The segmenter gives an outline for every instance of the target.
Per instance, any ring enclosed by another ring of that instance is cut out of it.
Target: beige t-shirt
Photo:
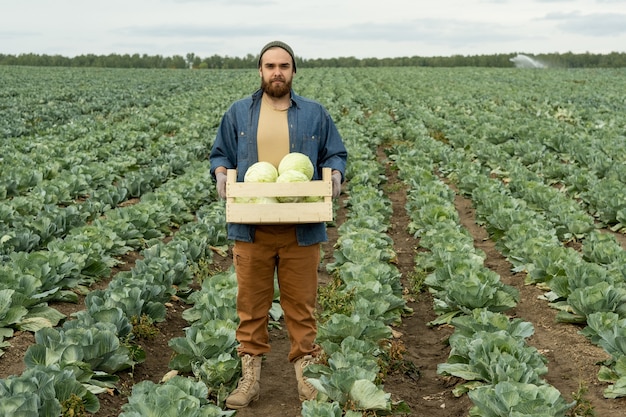
[[[288,110],[276,110],[263,98],[261,105],[258,127],[257,137],[258,153],[258,160],[270,162],[277,168],[281,160],[289,151],[289,131],[287,114]]]

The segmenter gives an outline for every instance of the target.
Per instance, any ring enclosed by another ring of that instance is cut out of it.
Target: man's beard
[[[291,86],[291,81],[288,82],[284,80],[283,84],[275,85],[270,82],[269,83],[262,79],[261,86],[262,91],[272,97],[276,98],[280,98],[286,95],[290,94]]]

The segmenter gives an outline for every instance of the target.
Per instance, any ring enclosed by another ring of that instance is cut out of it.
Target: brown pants
[[[239,354],[261,355],[270,352],[268,325],[269,321],[268,313],[274,297],[274,277],[276,271],[280,295],[280,302],[284,313],[284,317],[291,344],[288,360],[291,362],[307,354],[315,354],[319,348],[315,343],[317,328],[314,313],[316,304],[318,279],[317,270],[320,259],[320,245],[298,246],[294,225],[263,225],[256,228],[254,243],[236,241],[233,250],[233,260],[238,280],[237,310],[240,321],[236,335],[240,344],[238,348]]]

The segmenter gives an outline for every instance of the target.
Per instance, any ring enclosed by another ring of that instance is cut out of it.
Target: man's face
[[[289,53],[280,47],[274,47],[267,50],[263,55],[261,59],[261,66],[259,70],[261,78],[261,89],[270,96],[277,98],[283,97],[289,94],[291,89],[293,77],[293,62]]]

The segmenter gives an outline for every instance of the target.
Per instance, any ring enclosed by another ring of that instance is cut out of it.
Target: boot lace
[[[240,383],[237,388],[238,391],[242,391],[246,392],[250,389],[252,384],[255,379],[255,371],[252,365],[253,359],[250,355],[242,358],[242,361],[245,362],[245,366],[243,366],[243,374]]]
[[[317,361],[315,357],[307,355],[301,360],[300,365],[303,370],[310,365],[317,363]]]
[[[306,355],[300,362],[300,367],[304,373],[304,369],[310,365],[318,363],[317,362],[317,358],[312,356],[310,356]],[[311,383],[309,382],[307,377],[303,374],[302,381],[309,389],[313,390],[315,389]]]

